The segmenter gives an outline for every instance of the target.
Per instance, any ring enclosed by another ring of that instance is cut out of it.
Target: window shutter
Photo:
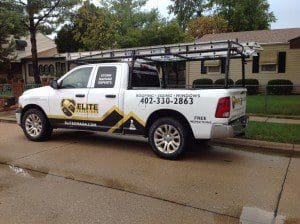
[[[202,60],[201,63],[201,74],[207,74],[207,68],[204,64],[204,60]]]
[[[224,74],[225,74],[226,62],[226,58],[221,58],[221,73]]]
[[[285,73],[286,69],[286,52],[279,52],[278,57],[278,73]]]
[[[252,73],[259,73],[259,53],[258,56],[253,56],[252,71]]]

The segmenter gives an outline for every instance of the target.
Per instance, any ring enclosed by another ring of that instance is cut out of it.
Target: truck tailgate
[[[229,93],[230,95],[231,106],[230,119],[232,121],[244,116],[245,116],[246,112],[246,98],[247,90],[245,89],[231,89]]]

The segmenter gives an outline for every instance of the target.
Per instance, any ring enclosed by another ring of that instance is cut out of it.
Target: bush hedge
[[[217,80],[213,83],[217,86],[224,86],[225,84],[225,79],[219,79]],[[228,83],[231,87],[232,86],[234,85],[234,81],[232,79],[228,79]]]
[[[293,89],[293,84],[290,80],[280,79],[276,79],[274,80],[270,80],[267,85],[267,88],[268,94],[279,95],[290,95],[292,93]]]
[[[254,95],[258,94],[259,90],[259,81],[256,79],[245,79],[245,83],[247,90],[247,94],[250,95]],[[242,79],[240,79],[235,82],[236,87],[237,86],[241,86],[242,84]]]
[[[195,88],[208,87],[213,85],[213,81],[212,79],[204,78],[202,79],[197,79],[193,81],[193,88]]]

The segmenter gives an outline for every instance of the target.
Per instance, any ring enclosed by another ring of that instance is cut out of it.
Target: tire
[[[34,141],[42,141],[46,140],[50,138],[53,130],[47,118],[42,111],[34,108],[26,111],[22,117],[21,126],[25,135],[29,140]]]
[[[183,125],[173,118],[168,118],[164,117],[159,119],[151,125],[149,132],[149,142],[154,152],[159,156],[166,159],[174,160],[179,158],[183,155],[186,150],[188,135],[187,129]]]

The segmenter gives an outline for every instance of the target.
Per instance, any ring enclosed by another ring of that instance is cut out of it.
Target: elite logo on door
[[[76,103],[74,100],[70,99],[63,99],[61,102],[61,107],[62,111],[67,117],[71,117],[76,113],[88,113],[97,114],[98,112],[98,104],[90,104]]]
[[[61,102],[61,107],[62,111],[65,115],[69,117],[73,116],[74,112],[75,114],[76,107],[75,109],[76,104],[74,100],[67,99],[63,99]]]

